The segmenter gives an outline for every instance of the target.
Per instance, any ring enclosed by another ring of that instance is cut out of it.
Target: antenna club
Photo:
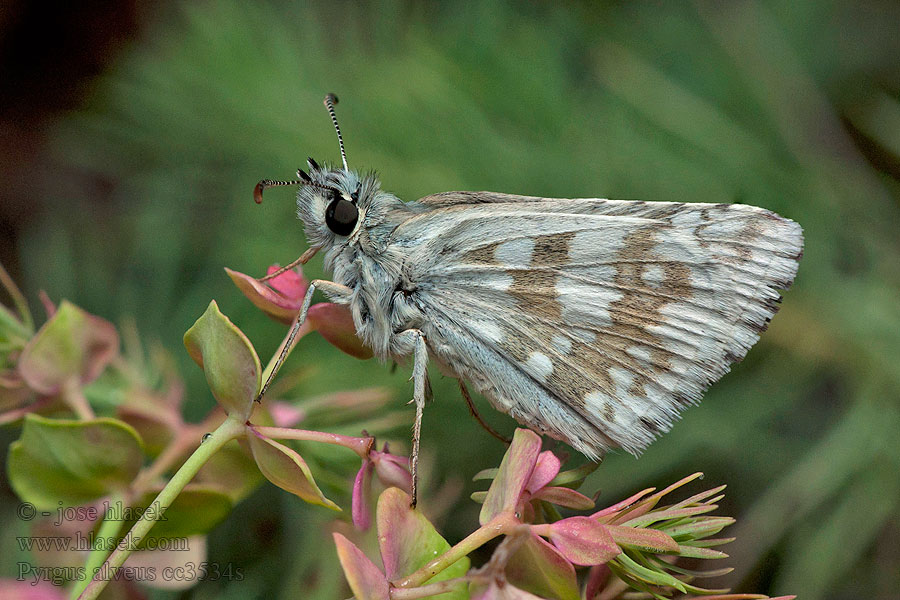
[[[339,99],[336,95],[332,93],[328,93],[325,97],[324,102],[327,107],[330,103],[331,104],[335,105],[339,103]]]
[[[253,193],[253,197],[256,204],[261,204],[263,200],[263,191],[267,186],[267,180],[263,180],[256,184]]]

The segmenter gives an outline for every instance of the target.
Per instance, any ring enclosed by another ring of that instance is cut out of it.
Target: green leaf
[[[421,512],[410,507],[410,496],[398,488],[389,486],[380,496],[377,505],[376,518],[380,548],[386,576],[390,581],[410,575],[428,562],[449,550],[450,546]],[[468,571],[470,564],[468,557],[463,557],[424,583],[433,583],[462,576]],[[456,590],[432,597],[442,600],[467,600],[468,593],[466,584],[460,584]]]
[[[294,494],[307,502],[324,506],[338,511],[342,510],[335,503],[325,497],[315,482],[308,466],[301,456],[290,448],[258,433],[250,427],[250,432],[247,437],[253,456],[263,475],[271,482],[285,490]]]
[[[615,559],[630,575],[651,585],[666,586],[672,587],[682,592],[686,592],[683,583],[668,573],[651,569],[641,565],[629,557],[627,554],[623,553]]]
[[[512,443],[503,458],[496,476],[490,487],[480,514],[480,523],[484,525],[499,514],[516,510],[521,495],[530,477],[536,463],[541,447],[541,438],[535,433],[526,429],[519,428],[515,431]]]
[[[190,356],[203,368],[209,385],[213,395],[226,412],[241,417],[244,421],[249,417],[253,403],[261,387],[261,367],[257,353],[248,339],[218,308],[216,302],[212,301],[205,312],[184,335],[184,342]]]
[[[10,483],[21,500],[32,503],[39,509],[56,509],[59,502],[72,506],[85,504],[114,492],[122,492],[129,486],[141,467],[143,458],[141,440],[133,428],[117,419],[101,418],[89,421],[53,420],[31,414],[26,417],[21,438],[11,444],[7,466]]]
[[[20,321],[18,316],[4,306],[0,305],[0,342],[8,343],[11,342],[17,345],[23,345],[32,337],[33,333],[27,326]]]
[[[735,519],[728,517],[710,517],[702,518],[670,527],[662,527],[660,528],[673,538],[678,538],[680,542],[682,538],[693,539],[700,539],[716,534],[724,528],[734,523]]]
[[[28,386],[43,394],[56,394],[67,381],[74,379],[84,384],[94,380],[105,368],[118,351],[118,335],[112,324],[105,320],[89,314],[67,301],[63,301],[54,315],[40,329],[24,348],[19,361],[18,369]]]
[[[505,572],[508,581],[515,586],[542,597],[563,600],[578,600],[580,596],[574,568],[566,558],[548,542],[537,536],[531,535],[513,555],[507,564]]]

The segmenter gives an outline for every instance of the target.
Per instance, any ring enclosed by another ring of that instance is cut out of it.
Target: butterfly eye
[[[355,204],[341,197],[338,197],[331,201],[326,210],[325,215],[325,220],[326,224],[331,231],[338,235],[347,236],[353,231],[358,219],[358,210]]]

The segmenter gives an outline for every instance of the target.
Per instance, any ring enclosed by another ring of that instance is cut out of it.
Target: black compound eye
[[[335,198],[328,206],[325,213],[325,220],[326,224],[331,231],[338,235],[347,236],[352,232],[357,222],[359,214],[355,204],[343,198]]]

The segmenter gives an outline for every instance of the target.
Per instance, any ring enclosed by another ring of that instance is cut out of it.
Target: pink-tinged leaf
[[[490,487],[480,514],[480,523],[484,525],[498,515],[504,512],[514,512],[519,504],[521,496],[532,474],[540,452],[541,444],[541,438],[535,433],[527,429],[517,428],[511,444],[503,458],[496,477]]]
[[[656,553],[678,553],[678,545],[673,538],[659,530],[610,525],[605,525],[607,529],[616,543],[620,546],[625,546]]]
[[[663,520],[676,519],[698,515],[713,511],[717,509],[718,505],[698,505],[700,506],[686,507],[675,509],[668,508],[660,510],[646,512],[640,516],[629,519],[622,524],[634,527],[644,527]],[[627,516],[631,517],[631,513]]]
[[[66,382],[74,380],[84,384],[96,379],[117,353],[119,341],[114,325],[105,320],[89,314],[67,301],[63,301],[57,311],[26,345],[19,358],[18,371],[29,387],[42,394],[56,394]]]
[[[588,510],[594,508],[594,502],[588,497],[570,488],[560,487],[543,487],[532,498],[546,501],[552,504],[577,510]]]
[[[544,451],[539,454],[537,461],[531,476],[526,486],[526,490],[532,494],[544,487],[555,478],[559,472],[561,465],[561,461],[550,451]]]
[[[9,578],[0,579],[0,597],[4,600],[66,600],[67,596],[62,587],[54,586],[50,581],[38,581],[36,584],[31,578],[20,580]]]
[[[136,429],[144,443],[145,451],[149,456],[154,457],[164,450],[184,426],[179,408],[168,404],[164,396],[136,386],[125,390],[124,401],[116,407],[116,413],[118,417]]]
[[[395,486],[385,490],[379,498],[376,511],[376,516],[379,544],[386,575],[390,581],[410,575],[428,562],[449,550],[450,546],[421,512],[410,507],[410,496]],[[432,583],[463,576],[467,571],[471,562],[467,557],[463,557],[430,579],[425,583]],[[442,600],[467,596],[441,595]],[[464,583],[459,591],[453,594],[466,590]]]
[[[361,531],[367,531],[371,525],[371,512],[368,504],[371,493],[371,478],[374,467],[372,461],[364,460],[356,476],[352,490],[351,503],[351,510],[352,520],[357,529]]]
[[[585,584],[584,600],[596,600],[601,592],[606,586],[612,573],[606,564],[592,566],[589,570]]]
[[[267,281],[268,285],[278,291],[282,296],[295,301],[302,302],[309,287],[309,283],[301,272],[299,265]],[[273,265],[267,268],[267,276],[271,275],[281,268],[279,265]]]
[[[726,489],[727,485],[722,485],[699,493],[673,505],[672,508],[680,508],[701,503],[709,504],[718,502],[725,495],[721,495],[717,498],[711,498],[714,496],[725,489]]]
[[[258,433],[251,428],[246,437],[249,443],[254,459],[264,476],[272,483],[310,503],[317,504],[339,511],[341,510],[335,503],[325,497],[315,482],[308,466],[299,454],[290,448]]]
[[[258,356],[249,340],[219,309],[215,301],[212,301],[205,312],[184,335],[184,343],[192,359],[203,368],[211,391],[214,397],[227,413],[238,416],[245,421],[249,418],[255,398],[261,386],[261,368]]]
[[[375,451],[370,452],[371,459],[375,466],[376,473],[380,481],[387,487],[396,487],[408,493],[411,493],[412,478],[409,469],[409,459],[404,456],[399,456],[391,454],[386,451],[387,446],[385,445],[385,452]]]
[[[578,600],[580,596],[574,567],[554,546],[540,537],[532,535],[516,551],[507,563],[505,571],[508,583],[544,598],[552,598],[560,600]]]
[[[347,354],[363,360],[370,358],[374,355],[371,349],[363,345],[362,341],[357,336],[349,306],[330,303],[318,303],[310,307],[306,317],[312,328],[319,332],[328,342]]]
[[[628,518],[633,519],[648,512],[653,509],[664,496],[692,481],[703,477],[703,472],[697,472],[683,478],[660,491],[646,498],[638,505],[634,507],[629,511]]]
[[[333,536],[340,562],[349,585],[354,595],[357,600],[390,600],[390,591],[388,580],[368,557],[355,545],[342,535],[334,532]]]
[[[648,488],[641,491],[624,500],[592,514],[590,518],[600,519],[602,523],[611,515],[615,516],[618,512],[627,508],[651,492],[656,488]]]
[[[596,520],[587,517],[577,516],[560,520],[550,525],[551,532],[550,537],[551,541],[562,554],[573,564],[587,566],[603,564],[619,555],[622,551],[604,525],[599,524]]]
[[[226,272],[240,290],[255,306],[274,319],[285,324],[290,324],[302,307],[302,295],[299,299],[286,296],[269,286],[248,275],[225,268]]]

